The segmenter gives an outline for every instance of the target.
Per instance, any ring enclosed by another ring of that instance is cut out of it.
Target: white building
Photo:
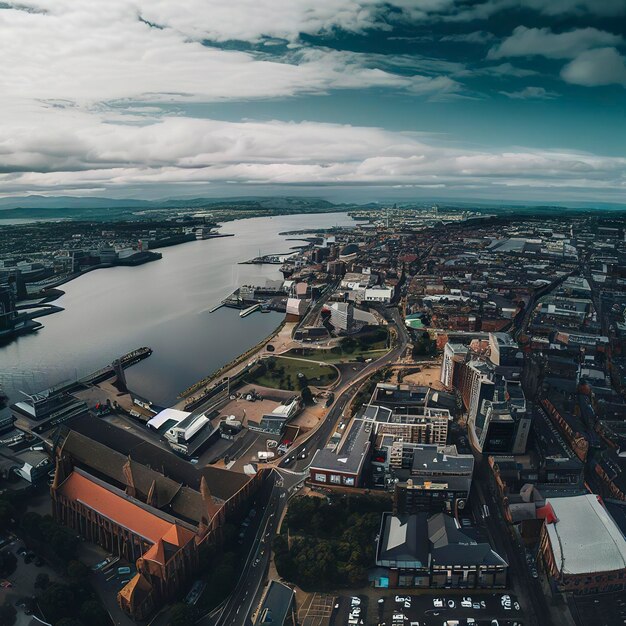
[[[365,289],[365,302],[373,302],[390,303],[393,298],[394,292],[394,287],[373,287]]]
[[[351,328],[353,324],[354,312],[354,308],[352,304],[344,302],[334,302],[328,307],[330,311],[330,321],[335,330],[340,331],[348,332]]]

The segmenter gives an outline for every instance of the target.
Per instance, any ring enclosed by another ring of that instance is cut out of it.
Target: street
[[[271,556],[271,544],[289,497],[308,475],[308,468],[315,451],[323,447],[335,426],[341,414],[361,383],[370,375],[382,367],[393,362],[405,351],[410,339],[399,314],[398,309],[386,310],[397,329],[399,342],[392,350],[358,371],[351,371],[347,378],[342,379],[343,388],[336,398],[324,421],[308,439],[290,450],[280,462],[272,477],[274,482],[271,494],[250,552],[242,568],[242,573],[235,590],[219,610],[202,619],[199,623],[209,626],[245,626],[251,623],[251,615],[258,603]],[[287,458],[296,456],[296,461],[285,467]],[[304,459],[299,458],[304,450],[306,455]]]

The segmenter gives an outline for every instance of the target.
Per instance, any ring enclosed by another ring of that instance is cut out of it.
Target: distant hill
[[[351,209],[370,209],[383,208],[386,204],[373,202],[365,204],[347,203],[334,203],[324,199],[312,197],[282,196],[253,196],[208,198],[204,197],[190,198],[175,198],[158,200],[120,199],[97,197],[51,196],[30,195],[23,197],[12,197],[0,198],[0,219],[55,219],[114,220],[124,219],[139,211],[192,209],[257,211],[262,212],[273,210],[277,213],[297,213],[343,211]],[[563,212],[604,211],[614,214],[624,211],[624,205],[601,203],[586,205],[582,203],[570,203],[558,206],[517,203],[498,204],[483,200],[473,202],[469,201],[438,202],[441,209],[452,209],[496,212],[503,215],[515,214],[521,216],[540,214],[544,216]],[[399,202],[397,207],[402,208],[412,206],[429,206],[427,200],[416,202]]]
[[[191,198],[156,200],[116,199],[97,197],[45,196],[32,195],[24,197],[0,198],[0,219],[118,219],[137,211],[144,211],[170,209],[174,210],[191,208],[196,209],[226,208],[232,210],[267,210],[272,209],[277,211],[296,212],[342,210],[356,205],[334,204],[324,199],[291,197]]]

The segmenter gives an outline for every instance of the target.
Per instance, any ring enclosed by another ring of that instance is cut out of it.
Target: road
[[[546,598],[538,580],[532,578],[525,557],[524,549],[511,534],[511,528],[502,517],[499,507],[493,492],[489,487],[489,476],[490,470],[485,457],[475,453],[476,460],[474,478],[472,486],[473,491],[472,496],[474,516],[477,522],[482,518],[483,505],[487,505],[490,515],[483,520],[492,544],[496,549],[509,563],[509,581],[513,588],[520,598],[521,603],[527,613],[527,624],[534,624],[542,626],[552,626],[553,622]]]
[[[314,452],[323,447],[331,434],[339,418],[363,381],[379,369],[396,361],[405,351],[410,342],[410,337],[397,308],[383,310],[389,322],[396,327],[398,334],[398,341],[396,346],[376,360],[357,371],[349,371],[343,375],[341,391],[336,393],[336,399],[324,421],[310,437],[305,441],[291,449],[278,466],[287,467],[291,470],[298,472],[307,472]],[[289,463],[287,461],[295,456],[297,461]],[[306,458],[300,459],[304,450]]]
[[[295,492],[308,476],[308,468],[314,453],[325,445],[341,414],[364,380],[380,368],[394,362],[403,354],[410,342],[410,337],[396,308],[383,310],[390,324],[396,325],[398,336],[397,345],[389,352],[357,371],[350,370],[342,380],[341,391],[336,392],[336,399],[323,422],[307,440],[291,449],[288,455],[282,459],[270,478],[273,482],[272,491],[262,517],[250,552],[243,566],[240,579],[234,591],[219,610],[199,621],[204,626],[249,626],[253,612],[259,603],[265,577],[269,566],[271,551],[271,542],[290,496]],[[296,461],[286,464],[287,459],[294,456],[298,457]],[[307,457],[299,459],[304,451]]]
[[[251,622],[251,615],[259,603],[263,588],[263,584],[270,562],[272,540],[276,532],[290,494],[294,492],[306,476],[274,469],[269,479],[273,482],[269,498],[246,560],[242,567],[240,578],[234,590],[225,603],[210,615],[202,619],[197,623],[207,626],[249,626]]]

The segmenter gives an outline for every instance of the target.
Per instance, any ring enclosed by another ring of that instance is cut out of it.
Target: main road
[[[376,371],[394,362],[404,354],[411,340],[398,310],[394,307],[382,311],[390,324],[396,328],[397,336],[396,345],[387,353],[358,371],[350,371],[342,380],[341,390],[337,394],[335,401],[321,425],[302,443],[290,450],[287,458],[296,457],[296,461],[285,468],[286,457],[281,461],[269,479],[273,481],[272,490],[249,554],[242,568],[242,573],[234,591],[218,609],[198,622],[206,626],[250,626],[251,616],[260,600],[263,584],[270,563],[271,542],[287,504],[289,496],[295,492],[308,476],[308,468],[314,453],[325,445],[340,416],[362,383]],[[301,459],[303,451],[307,456]]]

